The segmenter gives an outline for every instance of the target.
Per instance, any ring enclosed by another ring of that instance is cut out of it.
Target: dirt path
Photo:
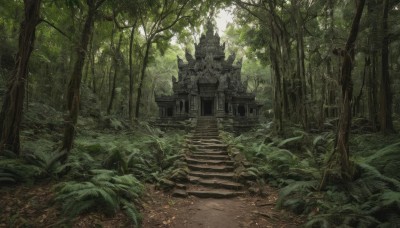
[[[304,220],[299,217],[284,211],[280,211],[274,208],[277,198],[277,191],[271,188],[268,188],[269,195],[265,197],[254,197],[246,195],[229,199],[204,199],[191,196],[187,198],[175,198],[161,192],[149,190],[149,200],[144,206],[143,217],[143,228],[163,227],[186,228],[226,228],[259,227],[300,227]]]

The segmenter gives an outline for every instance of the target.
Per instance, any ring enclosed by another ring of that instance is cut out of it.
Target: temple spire
[[[209,35],[213,36],[214,34],[214,27],[211,21],[211,19],[208,19],[206,27],[207,29],[207,33],[206,31],[207,36],[211,36]]]

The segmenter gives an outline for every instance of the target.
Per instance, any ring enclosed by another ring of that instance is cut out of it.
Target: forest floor
[[[293,214],[285,211],[275,209],[275,205],[278,198],[278,191],[267,186],[265,190],[267,191],[266,196],[251,196],[247,195],[240,197],[225,199],[199,198],[191,196],[187,198],[178,198],[172,197],[160,191],[153,190],[150,186],[149,191],[143,211],[143,228],[162,227],[187,228],[228,228],[251,227],[298,227],[304,223],[304,219]]]
[[[53,181],[47,182],[37,183],[33,185],[29,185],[9,186],[10,187],[0,189],[0,227],[74,227],[130,227],[131,222],[122,211],[118,212],[115,216],[106,216],[101,212],[101,208],[97,211],[83,214],[72,220],[69,220],[61,216],[59,208],[54,202],[54,193],[53,188],[56,183]]]
[[[143,207],[141,211],[143,217],[142,222],[142,228],[164,227],[185,228],[214,228],[259,227],[298,227],[304,223],[304,219],[291,213],[284,211],[275,209],[275,205],[278,198],[278,190],[266,186],[267,193],[266,196],[245,196],[228,199],[203,199],[195,197],[181,198],[172,197],[168,194],[161,191],[154,190],[154,185],[147,186],[148,193],[143,200]],[[60,214],[58,209],[54,204],[52,200],[54,195],[52,188],[55,182],[45,182],[32,186],[21,185],[16,187],[1,189],[0,196],[1,213],[0,227],[20,227],[28,224],[37,227],[57,227],[63,224],[65,225],[67,221],[60,221]],[[108,217],[102,214],[100,209],[99,211],[81,215],[72,221],[73,227],[131,227],[132,225],[127,217],[121,211],[112,217]]]

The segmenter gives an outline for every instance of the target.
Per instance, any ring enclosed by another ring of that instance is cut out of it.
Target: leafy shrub
[[[13,152],[9,151],[4,151],[0,159],[0,183],[13,183],[20,182],[33,181],[34,177],[38,175],[42,171],[38,167],[28,164],[24,160],[17,157]]]
[[[268,131],[262,128],[253,133],[248,133],[235,137],[227,133],[222,134],[225,140],[241,150],[253,167],[247,168],[247,172],[254,176],[268,181],[270,185],[281,187],[278,203],[278,207],[285,208],[300,214],[307,214],[309,220],[306,227],[400,227],[400,215],[396,212],[400,211],[400,152],[400,143],[397,136],[386,137],[376,134],[354,135],[351,139],[352,158],[356,172],[354,179],[350,182],[338,182],[340,175],[340,165],[335,163],[337,155],[334,151],[335,135],[329,132],[313,136],[291,128],[286,134],[288,138],[282,139],[275,137]],[[295,144],[299,148],[294,148]]]
[[[116,171],[104,170],[93,170],[90,172],[92,176],[89,180],[83,182],[71,181],[58,184],[55,188],[56,194],[55,200],[62,205],[62,210],[65,215],[71,218],[88,211],[97,210],[109,215],[115,214],[118,210],[123,209],[136,225],[139,223],[140,217],[134,204],[139,202],[140,195],[143,193],[144,187],[133,175],[117,175]]]

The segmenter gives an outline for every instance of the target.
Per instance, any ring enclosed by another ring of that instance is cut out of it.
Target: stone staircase
[[[186,161],[190,170],[188,176],[189,184],[184,186],[182,184],[182,189],[175,189],[173,195],[178,196],[191,195],[206,198],[226,198],[233,197],[244,194],[243,185],[235,181],[233,161],[227,153],[227,149],[228,145],[224,144],[221,140],[218,132],[217,121],[215,117],[199,117],[197,121],[197,125],[193,133],[193,136],[189,138],[189,145],[190,151],[186,156]]]

